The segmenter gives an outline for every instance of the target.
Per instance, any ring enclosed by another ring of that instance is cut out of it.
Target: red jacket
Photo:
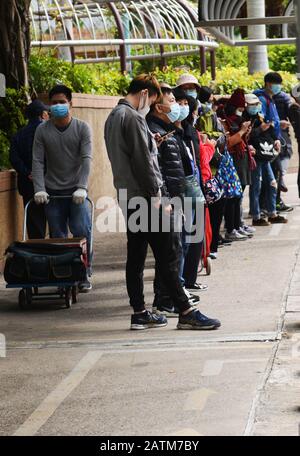
[[[213,177],[210,165],[210,162],[215,152],[215,148],[213,145],[209,144],[203,144],[201,140],[200,134],[199,133],[199,138],[200,146],[199,150],[200,158],[200,165],[203,183],[205,183]]]

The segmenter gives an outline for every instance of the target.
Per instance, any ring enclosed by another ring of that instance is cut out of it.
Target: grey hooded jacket
[[[110,114],[106,122],[104,135],[108,154],[111,163],[114,181],[114,185],[117,190],[126,189],[128,199],[136,196],[140,196],[148,198],[153,197],[158,195],[163,183],[158,163],[156,144],[144,118],[138,112],[129,102],[124,99],[122,99]]]

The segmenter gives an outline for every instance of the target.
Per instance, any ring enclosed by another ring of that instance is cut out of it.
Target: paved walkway
[[[209,285],[209,290],[201,294],[201,311],[221,319],[223,325],[218,331],[208,332],[176,331],[176,319],[170,319],[167,328],[136,333],[128,331],[130,315],[124,281],[125,235],[96,235],[94,289],[91,294],[80,296],[80,301],[70,311],[55,303],[36,303],[28,312],[18,310],[16,290],[6,290],[2,281],[0,297],[0,332],[5,335],[7,343],[7,357],[0,359],[0,435],[246,435],[297,435],[300,418],[299,376],[300,372],[300,263],[298,256],[300,245],[300,208],[294,174],[287,176],[291,188],[285,200],[295,206],[294,212],[289,215],[289,224],[258,229],[254,239],[221,249],[219,259],[213,263],[213,272],[210,277],[202,276],[201,280]],[[145,273],[145,284],[147,303],[152,304],[153,257],[149,256]]]

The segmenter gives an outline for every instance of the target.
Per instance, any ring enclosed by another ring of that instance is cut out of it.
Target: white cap
[[[261,103],[259,98],[254,94],[245,94],[245,100],[247,104],[247,105],[251,105]]]
[[[160,83],[160,88],[166,88],[172,90],[172,87],[168,84],[164,82]]]
[[[176,85],[177,87],[181,86],[185,84],[194,84],[198,87],[200,88],[201,87],[196,77],[191,74],[187,74],[189,73],[181,75],[177,81]]]

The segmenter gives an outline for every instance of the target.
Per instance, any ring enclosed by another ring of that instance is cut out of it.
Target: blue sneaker
[[[152,313],[148,311],[146,311],[140,314],[133,314],[131,317],[131,330],[142,330],[146,329],[151,328],[163,327],[167,325],[167,319],[164,315],[160,315]]]
[[[190,330],[211,330],[219,328],[221,325],[220,321],[216,319],[212,319],[204,315],[198,310],[194,310],[186,315],[180,315],[179,320],[177,325],[177,329]]]

